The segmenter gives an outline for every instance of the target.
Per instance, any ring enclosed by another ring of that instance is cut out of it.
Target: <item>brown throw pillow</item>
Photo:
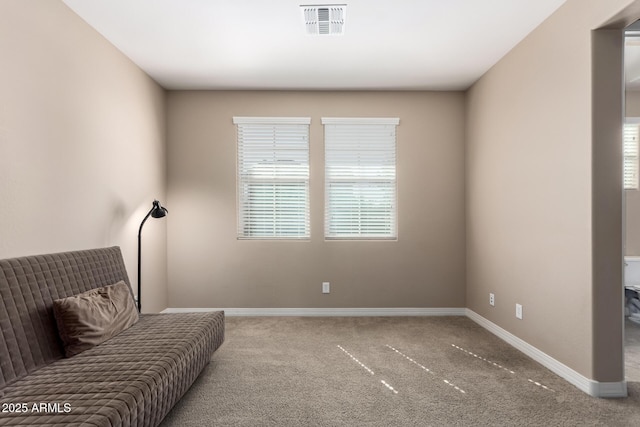
[[[60,336],[63,342],[66,356],[70,357],[98,345],[130,327],[138,321],[139,317],[134,301],[128,286],[125,282],[121,281],[116,284],[95,289],[73,296],[53,301],[53,308]]]

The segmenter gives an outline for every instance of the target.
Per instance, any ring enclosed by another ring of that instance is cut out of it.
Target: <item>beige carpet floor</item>
[[[179,426],[640,426],[640,383],[632,381],[628,385],[630,397],[622,399],[597,399],[587,395],[465,317],[307,318],[228,318],[225,342],[196,382],[163,422],[162,427]]]

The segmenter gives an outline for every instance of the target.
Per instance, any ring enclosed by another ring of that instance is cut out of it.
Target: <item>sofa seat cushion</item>
[[[42,426],[46,425],[137,426],[157,426],[174,405],[187,390],[224,340],[224,312],[219,312],[205,313],[153,314],[141,315],[139,322],[123,332],[99,345],[70,358],[61,359],[36,371],[5,388],[0,403],[18,405],[24,410],[0,413],[0,425],[19,425]]]

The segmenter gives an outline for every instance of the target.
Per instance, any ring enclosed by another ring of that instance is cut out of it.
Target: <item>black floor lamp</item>
[[[157,200],[153,200],[153,205],[151,209],[146,215],[140,225],[138,236],[138,272],[137,301],[138,311],[141,312],[141,235],[143,226],[146,221],[150,215],[154,218],[162,218],[168,214],[168,210],[160,205],[160,202]]]

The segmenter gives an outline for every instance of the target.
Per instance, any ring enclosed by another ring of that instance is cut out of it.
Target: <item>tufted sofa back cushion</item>
[[[0,260],[0,390],[41,367],[63,357],[64,353],[53,312],[53,300],[78,294],[95,288],[114,284],[120,281],[130,284],[119,247],[96,249]]]

